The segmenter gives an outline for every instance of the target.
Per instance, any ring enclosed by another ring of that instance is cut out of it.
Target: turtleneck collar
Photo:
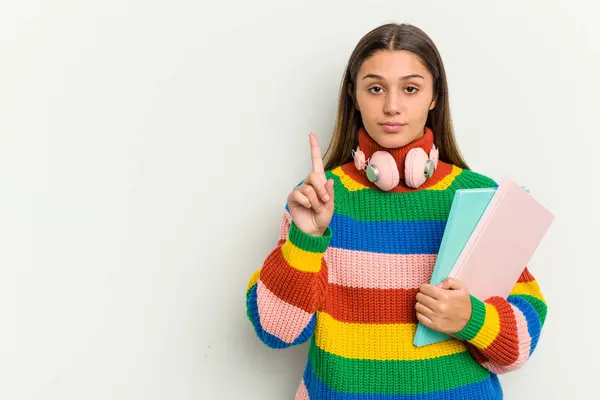
[[[367,160],[377,151],[381,150],[386,151],[392,155],[398,167],[400,176],[402,182],[404,179],[405,158],[409,151],[414,148],[421,147],[428,155],[434,143],[434,136],[432,130],[426,126],[424,135],[412,142],[402,147],[390,149],[381,146],[369,136],[364,127],[360,127],[358,134],[358,145],[365,156],[365,160]]]

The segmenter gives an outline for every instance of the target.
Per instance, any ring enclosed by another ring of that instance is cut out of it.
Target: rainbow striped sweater
[[[430,279],[455,190],[462,188],[496,187],[496,182],[480,174],[440,161],[434,174],[421,188],[413,189],[400,185],[391,192],[381,192],[350,162],[325,173],[335,181],[334,217],[324,235],[317,237],[306,234],[296,227],[286,206],[281,224],[278,243],[249,281],[246,294],[247,315],[259,339],[270,348],[281,349],[310,341],[304,373],[295,396],[296,400],[317,399],[387,400],[448,399],[503,399],[503,392],[497,375],[520,368],[529,358],[536,347],[546,316],[547,305],[537,282],[526,267],[507,299],[496,297],[478,299],[472,296],[472,316],[465,328],[446,341],[418,348],[412,344],[417,324],[415,305],[419,287]],[[400,162],[409,148],[419,145],[426,149],[433,141],[430,130],[426,136],[394,155]],[[359,135],[359,141],[368,142],[368,138]],[[369,143],[361,143],[361,149],[369,148]]]

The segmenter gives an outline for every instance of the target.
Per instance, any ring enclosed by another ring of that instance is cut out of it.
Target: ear
[[[438,99],[434,98],[431,103],[429,109],[430,111],[434,109],[436,105],[436,100]]]

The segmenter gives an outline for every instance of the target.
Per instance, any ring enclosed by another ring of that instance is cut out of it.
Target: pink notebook
[[[533,255],[554,219],[554,215],[527,192],[513,181],[507,180],[501,182],[485,211],[453,267],[449,275],[464,282],[472,295],[481,300],[485,300],[491,296],[499,296],[507,298],[524,269],[529,263]]]

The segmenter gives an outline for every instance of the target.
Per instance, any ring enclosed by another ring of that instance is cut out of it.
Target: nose
[[[402,102],[401,96],[394,91],[389,91],[386,95],[384,105],[384,110],[383,108],[384,113],[391,115],[396,115],[401,112],[403,107]]]

